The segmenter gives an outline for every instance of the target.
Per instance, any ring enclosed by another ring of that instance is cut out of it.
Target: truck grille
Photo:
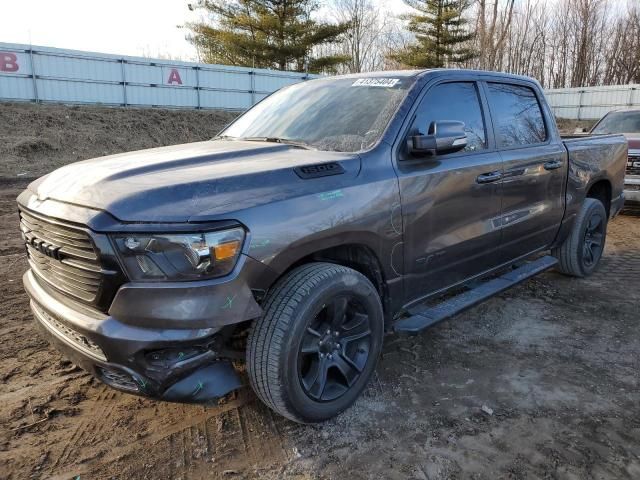
[[[629,155],[627,163],[626,174],[631,175],[640,175],[640,155]]]
[[[27,249],[29,263],[34,273],[55,288],[72,297],[85,303],[91,304],[95,302],[101,290],[103,281],[102,269],[91,239],[87,233],[81,229],[28,212],[20,210],[20,226]]]

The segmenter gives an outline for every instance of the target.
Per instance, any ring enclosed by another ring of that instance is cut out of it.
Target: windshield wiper
[[[314,150],[316,149],[306,143],[279,137],[238,137],[235,139],[242,141],[258,141],[272,143],[277,143],[289,145],[300,148],[310,150]]]

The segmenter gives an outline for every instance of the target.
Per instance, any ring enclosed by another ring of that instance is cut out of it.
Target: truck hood
[[[314,188],[323,189],[329,179],[341,184],[348,178],[357,175],[360,167],[360,157],[354,154],[305,150],[285,144],[216,140],[132,152],[83,161],[63,167],[33,182],[28,188],[36,195],[39,203],[51,200],[108,212],[122,222],[182,222],[211,220],[229,212],[310,192]],[[294,167],[339,161],[345,172],[338,177],[326,177],[312,181],[302,179],[295,173]]]

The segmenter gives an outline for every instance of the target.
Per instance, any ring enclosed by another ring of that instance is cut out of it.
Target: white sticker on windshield
[[[389,78],[362,78],[355,81],[351,86],[357,86],[380,87],[384,87],[389,88],[395,86],[401,79]]]

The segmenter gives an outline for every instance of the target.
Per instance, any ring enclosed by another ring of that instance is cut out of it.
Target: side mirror
[[[409,137],[407,141],[409,152],[416,155],[434,155],[452,153],[464,149],[467,144],[467,138],[464,122],[444,120],[446,121],[435,121],[430,124],[427,135],[418,135]]]

